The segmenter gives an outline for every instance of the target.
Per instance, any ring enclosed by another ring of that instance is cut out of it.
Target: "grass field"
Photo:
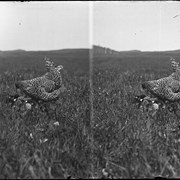
[[[180,63],[180,51],[168,52],[128,52],[123,52],[116,55],[94,55],[94,71],[93,76],[94,98],[93,104],[94,110],[94,155],[96,159],[94,162],[94,166],[98,177],[119,178],[135,178],[172,177],[180,177],[179,168],[180,170],[180,135],[178,126],[178,122],[180,118],[166,110],[159,111],[153,118],[149,115],[147,120],[146,115],[133,103],[133,97],[143,94],[140,84],[146,80],[152,80],[164,77],[170,75],[172,72],[169,59],[173,56]]]
[[[87,178],[91,176],[90,172],[91,166],[91,150],[89,141],[90,121],[89,85],[89,50],[85,49],[80,50],[68,50],[43,52],[28,52],[24,51],[0,52],[0,136],[0,179],[21,178]],[[30,79],[44,74],[46,70],[44,60],[45,56],[49,57],[57,65],[62,64],[64,68],[62,71],[63,82],[67,90],[62,95],[57,104],[49,110],[49,116],[45,113],[38,110],[29,111],[26,115],[20,112],[12,109],[13,108],[6,103],[6,96],[15,94],[16,92],[14,84],[17,80]],[[58,127],[56,127],[51,124],[56,121],[60,122]],[[40,140],[45,137],[49,140],[41,144]],[[45,132],[38,131],[37,128],[44,128]]]
[[[178,117],[166,110],[160,111],[153,117],[146,118],[146,116],[133,102],[133,98],[137,95],[143,94],[140,84],[146,80],[152,80],[167,76],[172,72],[169,59],[172,55],[180,63],[180,51],[166,52],[142,52],[136,51],[128,52],[124,52],[114,55],[94,55],[93,60],[93,72],[92,76],[93,84],[93,89],[90,89],[89,78],[89,50],[83,50],[69,50],[41,52],[16,51],[8,52],[0,52],[0,165],[0,178],[69,178],[144,178],[163,177],[180,177],[179,168],[180,170],[180,135],[178,127],[179,116]],[[49,109],[49,116],[45,113],[36,108],[24,115],[21,111],[14,110],[6,101],[6,96],[16,94],[14,84],[17,80],[30,79],[41,75],[45,73],[44,56],[50,57],[57,64],[62,64],[64,67],[62,74],[64,84],[67,89],[62,95],[58,102]],[[90,91],[93,92],[93,105],[90,101]],[[39,140],[45,137],[49,140],[43,143]],[[59,126],[52,126],[55,121],[59,121]],[[37,131],[43,127],[45,131]]]

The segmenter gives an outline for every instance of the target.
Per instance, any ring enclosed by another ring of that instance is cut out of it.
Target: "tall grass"
[[[152,80],[167,76],[172,72],[171,70],[168,56],[160,55],[154,57],[153,53],[147,56],[112,56],[106,57],[100,56],[95,57],[94,64],[93,82],[94,86],[94,115],[95,121],[94,130],[95,158],[96,173],[97,177],[116,178],[151,178],[160,176],[163,177],[179,177],[180,159],[180,154],[179,150],[180,144],[179,127],[178,129],[179,117],[170,112],[166,109],[159,111],[154,117],[148,116],[134,105],[132,100],[135,95],[139,95],[143,93],[141,89],[141,83],[147,80]]]
[[[84,65],[76,64],[76,67],[73,67],[72,61],[66,62],[65,64],[62,62],[56,62],[56,64],[62,64],[64,67],[64,71],[62,71],[63,81],[66,90],[55,104],[51,104],[52,108],[48,110],[49,116],[44,112],[34,108],[24,115],[21,111],[12,108],[6,101],[6,96],[15,94],[16,90],[14,84],[17,80],[30,79],[42,75],[45,71],[43,66],[40,67],[39,65],[35,67],[24,56],[24,62],[19,63],[20,67],[19,68],[17,63],[14,67],[5,66],[1,69],[0,80],[0,161],[0,178],[4,179],[15,178],[44,178],[87,178],[91,176],[89,169],[91,168],[91,149],[89,141],[90,121],[89,84],[89,75],[86,69],[88,69],[88,52],[81,60]],[[7,59],[7,64],[12,64],[16,62]],[[59,126],[52,126],[55,121],[59,121]],[[49,140],[45,142],[41,142],[45,138]],[[44,131],[39,130],[44,128]],[[18,59],[18,56],[14,58]]]
[[[110,56],[93,56],[93,72],[92,76],[93,88],[92,92],[89,85],[89,56],[84,54],[69,56],[61,55],[62,61],[59,60],[58,55],[54,55],[57,64],[62,64],[64,68],[62,76],[64,84],[67,90],[63,92],[59,100],[54,104],[50,104],[49,115],[37,108],[23,114],[21,110],[12,108],[6,101],[6,96],[17,93],[14,84],[17,80],[30,79],[42,75],[45,71],[43,68],[42,54],[16,55],[0,56],[1,69],[0,76],[0,178],[52,178],[133,178],[174,177],[180,177],[180,155],[179,151],[180,145],[179,122],[179,117],[165,109],[157,112],[155,116],[148,116],[139,109],[132,102],[133,96],[142,94],[141,83],[147,80],[152,80],[167,76],[171,73],[171,69],[169,65],[169,54],[149,53],[142,55],[135,55],[127,54]],[[59,121],[59,126],[52,126],[55,121]],[[48,138],[46,142],[39,141],[44,138]],[[92,104],[90,95],[93,91]],[[37,61],[33,60],[37,56]]]

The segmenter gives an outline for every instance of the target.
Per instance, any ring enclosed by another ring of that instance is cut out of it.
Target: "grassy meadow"
[[[26,178],[30,179],[37,178],[47,179],[86,178],[137,178],[170,177],[180,177],[180,148],[179,117],[170,112],[165,109],[157,112],[155,116],[146,116],[133,102],[133,98],[137,95],[143,94],[140,84],[146,80],[152,80],[167,76],[172,73],[169,60],[172,56],[180,63],[180,51],[164,52],[148,52],[130,51],[117,53],[113,55],[94,54],[92,61],[93,65],[92,77],[93,89],[90,89],[89,78],[89,50],[82,49],[80,50],[42,51],[33,52],[17,50],[17,51],[0,52],[0,166],[0,179]],[[25,114],[21,108],[14,108],[7,103],[6,97],[17,93],[13,83],[19,80],[30,79],[41,75],[45,73],[44,56],[51,58],[57,65],[61,64],[65,67],[62,71],[63,82],[66,88],[66,90],[55,104],[51,104],[49,108],[49,115],[39,109],[33,108]],[[58,122],[60,126],[54,126],[53,122]],[[41,141],[46,138],[46,142]]]
[[[81,49],[77,50],[45,51],[39,51],[35,52],[17,50],[17,51],[0,52],[0,179],[11,179],[20,178],[18,179],[46,178],[50,179],[55,178],[61,179],[68,178],[87,178],[91,176],[90,172],[91,166],[91,150],[89,141],[90,137],[90,114],[89,91],[89,49]],[[15,81],[34,78],[42,75],[46,72],[44,58],[45,56],[51,59],[57,65],[63,65],[64,69],[62,71],[63,82],[66,89],[56,104],[51,104],[48,115],[44,112],[34,108],[23,115],[23,109],[14,109],[7,103],[6,99],[8,95],[13,95],[17,92],[14,85]],[[59,122],[59,126],[54,126],[53,122]],[[46,138],[46,142],[42,141]]]
[[[93,82],[94,100],[93,98],[94,119],[93,123],[94,127],[93,131],[94,141],[94,169],[96,169],[96,177],[115,178],[133,178],[176,177],[180,177],[180,148],[179,117],[170,112],[166,109],[158,111],[153,118],[150,113],[147,118],[146,114],[141,111],[133,102],[133,98],[138,95],[144,94],[141,89],[141,83],[147,80],[153,80],[168,76],[172,73],[170,61],[170,57],[174,57],[178,63],[180,60],[180,51],[158,52],[127,51],[112,55],[95,54],[93,64]]]

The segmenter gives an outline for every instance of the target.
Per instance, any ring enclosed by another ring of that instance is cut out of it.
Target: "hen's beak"
[[[64,68],[62,67],[64,66],[60,65],[57,67],[58,69],[59,72],[60,70]]]

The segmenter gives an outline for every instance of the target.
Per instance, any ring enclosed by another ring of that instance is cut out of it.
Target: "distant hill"
[[[0,52],[22,52],[27,51],[22,49],[18,49],[16,50],[4,50],[6,51],[0,50]]]
[[[95,45],[93,45],[93,54],[96,55],[114,55],[119,53],[119,52],[109,48]]]
[[[163,55],[168,56],[180,56],[180,49],[178,50],[159,51],[146,51],[134,50],[120,51],[116,51],[109,48],[95,45],[93,47],[93,52],[95,56],[105,56],[109,55],[124,56],[153,56]]]
[[[80,49],[65,49],[55,50],[51,50],[45,51],[47,50],[33,51],[29,51],[20,49],[14,50],[0,51],[0,57],[4,57],[23,56],[53,56],[64,56],[68,57],[75,56],[79,56],[88,55],[91,49],[83,48]],[[180,50],[176,50],[160,51],[147,51],[133,50],[121,51],[117,51],[107,47],[97,46],[98,45],[93,45],[93,54],[96,56],[117,55],[115,56],[132,56],[157,55],[164,55],[171,56],[175,55],[176,56],[180,56]]]
[[[83,72],[88,73],[89,69],[89,54],[90,50],[88,49],[63,49],[61,50],[38,51],[32,51],[18,50],[4,51],[0,51],[0,72],[9,70],[11,71],[15,71],[19,69],[21,70],[25,68],[26,69],[36,69],[44,71],[44,58],[46,57],[51,59],[55,64],[56,65],[60,64],[64,66],[64,70],[70,72],[68,73],[80,72],[85,73]]]
[[[27,51],[19,49],[17,50],[10,50],[4,51],[0,51],[0,55],[11,54],[15,54],[16,55],[24,53],[23,54]]]
[[[36,56],[39,55],[45,55],[49,56],[56,55],[63,55],[64,53],[64,55],[68,54],[66,55],[81,54],[87,54],[89,53],[89,49],[69,49],[53,50],[47,50],[49,51],[44,50],[32,51],[33,50],[29,51],[23,50],[19,49],[21,50],[14,50],[0,51],[0,55],[1,57],[16,56],[34,55]]]

